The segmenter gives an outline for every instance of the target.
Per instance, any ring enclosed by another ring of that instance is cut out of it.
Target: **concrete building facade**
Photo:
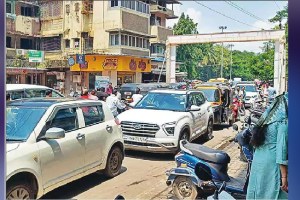
[[[71,90],[75,90],[80,91],[82,87],[86,87],[90,89],[95,89],[95,81],[98,76],[107,76],[114,86],[130,82],[143,82],[147,81],[147,74],[151,73],[157,69],[156,65],[151,65],[151,58],[155,57],[160,58],[164,57],[163,51],[165,48],[165,43],[167,36],[173,34],[171,29],[166,27],[166,19],[176,18],[173,11],[165,6],[168,4],[179,3],[175,0],[162,1],[160,0],[149,0],[145,1],[131,0],[120,0],[100,1],[86,0],[78,1],[40,0],[33,3],[30,1],[11,1],[11,14],[7,16],[7,33],[8,55],[17,49],[33,49],[45,51],[45,61],[37,66],[43,68],[44,78],[40,83],[59,90],[63,93],[67,93]],[[85,63],[81,64],[76,63],[76,54],[85,54]],[[19,40],[23,34],[32,41],[25,43],[31,46],[26,46],[23,40]],[[74,59],[75,63],[68,63],[69,59]],[[15,50],[11,52],[9,50],[12,46]],[[26,56],[26,51],[22,51],[25,58]],[[29,8],[23,8],[25,3]],[[10,63],[15,63],[14,59]],[[25,63],[26,59],[21,62]]]

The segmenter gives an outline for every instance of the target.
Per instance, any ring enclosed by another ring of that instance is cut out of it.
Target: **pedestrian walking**
[[[247,199],[287,199],[288,185],[288,94],[286,93],[275,98],[275,100],[267,110],[263,114],[253,129],[253,135],[251,139],[251,143],[255,149],[250,174],[249,183],[247,191]]]
[[[80,97],[82,99],[89,99],[88,89],[86,88],[84,88]]]
[[[105,88],[103,87],[99,88],[97,88],[97,91],[96,96],[97,96],[99,100],[104,101],[106,101],[106,99],[109,95],[105,92]]]
[[[113,87],[111,82],[110,82],[106,90],[106,93],[109,95],[111,95],[113,91]]]
[[[126,108],[126,105],[122,103],[120,99],[118,99],[117,94],[117,90],[113,90],[112,94],[111,95],[107,97],[106,102],[108,106],[112,112],[113,116],[116,117],[119,113],[118,114],[118,109],[123,110]]]
[[[89,99],[94,100],[98,100],[98,97],[96,95],[96,91],[94,90],[92,90],[89,95]]]
[[[133,94],[132,96],[133,102],[130,103],[130,106],[134,107],[143,97],[143,95],[141,95],[140,90],[140,88],[137,88],[137,90],[136,94]]]

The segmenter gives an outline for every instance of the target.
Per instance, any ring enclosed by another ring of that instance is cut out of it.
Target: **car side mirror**
[[[47,139],[60,139],[65,137],[65,130],[61,128],[57,128],[53,127],[55,128],[49,128],[46,132],[44,137],[42,138]]]
[[[192,105],[190,109],[190,111],[200,111],[201,109],[201,107],[194,105]]]

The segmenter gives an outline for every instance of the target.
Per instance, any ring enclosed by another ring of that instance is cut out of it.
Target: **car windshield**
[[[220,95],[218,91],[219,90],[213,89],[202,89],[202,90],[200,89],[204,94],[206,97],[208,102],[219,102],[220,100]]]
[[[185,111],[186,109],[186,95],[184,94],[161,93],[160,93],[148,93],[135,107],[135,108],[146,109],[168,110],[177,111]]]
[[[9,141],[26,141],[29,136],[34,129],[46,110],[45,108],[20,107],[16,107],[8,106],[6,109],[6,140]]]
[[[240,85],[239,84],[240,88],[245,87],[245,91],[248,92],[257,92],[257,90],[255,86],[253,85]]]

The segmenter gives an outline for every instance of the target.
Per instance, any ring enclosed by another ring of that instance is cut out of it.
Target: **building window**
[[[156,44],[152,44],[151,47],[151,53],[154,54],[164,54],[165,48],[165,46]]]
[[[33,40],[31,39],[27,39],[21,38],[20,40],[21,46],[20,44],[21,49],[33,49]]]
[[[67,39],[65,41],[65,48],[70,48],[70,41],[71,40]]]
[[[79,38],[75,38],[74,41],[74,48],[79,48],[80,44],[80,39]]]
[[[75,12],[77,12],[81,9],[79,7],[79,3],[75,3]]]
[[[119,42],[119,34],[111,34],[110,37],[110,44],[111,46],[115,46],[120,45]]]
[[[7,48],[11,48],[12,47],[11,44],[11,37],[8,37],[7,35],[6,40],[6,46]]]
[[[117,7],[118,5],[118,0],[111,0],[111,7]]]
[[[47,51],[54,51],[61,50],[61,37],[49,37],[47,38],[43,38],[42,41],[42,50]]]
[[[93,38],[91,37],[89,37],[85,39],[85,49],[93,49]]]
[[[6,3],[6,13],[12,13],[12,10],[11,3]]]
[[[25,7],[21,6],[21,15],[23,16],[27,16],[31,17],[32,15],[32,8],[30,7]]]
[[[156,25],[161,26],[161,17],[157,17],[156,20]]]
[[[131,0],[121,0],[120,3],[121,5],[120,6],[126,8],[134,10],[140,12],[144,13],[149,14],[149,4],[139,1]],[[118,6],[118,1],[114,0],[111,0],[111,7],[113,7]]]
[[[67,4],[66,7],[66,13],[69,14],[70,12],[70,4]]]

